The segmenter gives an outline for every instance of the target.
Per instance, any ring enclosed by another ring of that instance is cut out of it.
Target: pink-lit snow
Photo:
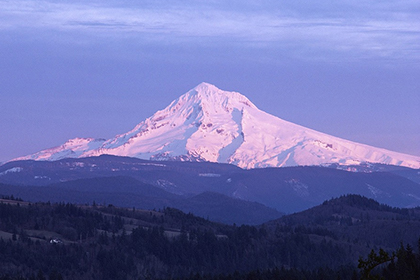
[[[253,103],[240,93],[224,91],[208,83],[202,83],[173,101],[170,105],[139,124],[132,130],[108,140],[75,138],[60,146],[17,159],[51,160],[95,156],[106,154],[135,157],[145,159],[160,159],[196,160],[234,164],[243,168],[276,167],[302,165],[319,165],[337,163],[342,165],[359,164],[365,162],[389,164],[416,168],[420,168],[420,157],[395,152],[345,140],[291,123],[259,110]]]

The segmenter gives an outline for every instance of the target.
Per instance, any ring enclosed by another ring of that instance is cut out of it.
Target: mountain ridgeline
[[[259,110],[249,99],[237,92],[223,91],[208,83],[202,83],[172,102],[169,106],[136,125],[132,130],[109,139],[76,138],[69,140],[61,146],[41,151],[37,153],[16,159],[53,160],[94,156],[105,154],[134,157],[143,159],[156,160],[204,161],[233,164],[243,168],[279,167],[303,165],[323,165],[327,164],[356,165],[367,162],[389,164],[414,168],[420,168],[420,157],[403,154],[349,141],[294,124]]]
[[[281,213],[291,213],[304,210],[320,204],[325,200],[347,194],[358,194],[395,207],[416,207],[420,202],[419,170],[402,167],[383,165],[358,166],[360,172],[351,172],[334,168],[311,166],[304,166],[280,168],[242,169],[233,165],[204,162],[151,161],[134,158],[103,155],[102,156],[76,159],[64,159],[56,161],[12,161],[0,167],[0,191],[5,195],[17,195],[32,202],[43,201],[79,203],[91,203],[95,201],[99,203],[111,204],[122,207],[137,207],[147,209],[157,209],[165,207],[173,207],[221,222],[243,224],[258,224],[281,216]]]
[[[29,203],[13,197],[4,197],[0,202],[0,279],[175,279],[340,279],[347,280],[368,279],[366,275],[373,277],[382,276],[386,279],[420,279],[420,258],[418,245],[420,230],[420,210],[394,208],[358,195],[348,195],[326,201],[320,205],[300,213],[285,216],[259,226],[231,226],[212,222],[172,208],[165,208],[158,211],[116,207],[111,205],[77,205],[66,203]],[[371,267],[382,263],[382,265],[372,271]]]

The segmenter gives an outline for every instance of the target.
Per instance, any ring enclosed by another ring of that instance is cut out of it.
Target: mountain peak
[[[288,122],[260,110],[246,97],[238,92],[222,90],[211,84],[203,82],[175,100],[168,106],[140,123],[132,130],[108,140],[76,139],[54,149],[48,149],[20,159],[53,160],[69,157],[85,157],[106,154],[135,157],[143,159],[205,161],[234,164],[243,168],[293,166],[298,165],[321,165],[326,164],[355,165],[367,162],[405,166],[413,168],[420,168],[420,158],[345,140]]]
[[[198,92],[215,92],[222,91],[214,85],[206,82],[203,82],[201,83],[192,89]]]
[[[256,106],[245,96],[237,92],[231,91],[226,91],[222,90],[211,84],[203,82],[198,85],[179,98],[179,100],[190,100],[205,106],[209,106],[213,108],[221,107],[225,110],[232,111],[234,107],[241,111],[242,107],[244,106],[256,108]]]

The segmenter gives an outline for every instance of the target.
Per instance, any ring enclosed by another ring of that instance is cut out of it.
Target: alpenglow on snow
[[[58,160],[64,158],[74,158],[96,156],[105,154],[134,157],[143,159],[160,160],[205,161],[233,164],[243,168],[283,167],[283,166],[336,164],[347,165],[359,164],[367,162],[389,164],[416,168],[420,168],[420,157],[395,152],[342,139],[291,123],[260,110],[249,100],[238,92],[223,91],[208,83],[202,83],[173,101],[170,105],[139,124],[132,130],[108,140],[87,138],[78,138],[69,140],[61,146],[41,151],[15,160]]]

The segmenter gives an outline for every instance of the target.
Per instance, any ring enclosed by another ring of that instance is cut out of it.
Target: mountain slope
[[[129,177],[121,176],[116,176],[112,177],[101,177],[87,178],[53,184],[46,186],[24,186],[4,184],[0,183],[0,197],[3,195],[19,197],[32,202],[44,201],[89,204],[93,202],[106,205],[111,204],[115,206],[142,209],[162,209],[166,207],[175,207],[185,212],[190,212],[197,216],[205,217],[213,221],[229,224],[260,224],[267,221],[281,217],[283,214],[260,203],[241,200],[229,197],[225,195],[207,192],[191,197],[180,196],[166,191],[162,189],[139,181]]]
[[[420,205],[420,184],[416,181],[418,170],[403,167],[383,166],[374,165],[370,167],[379,171],[351,172],[316,166],[303,166],[280,168],[259,168],[248,170],[241,169],[233,165],[212,163],[208,162],[150,161],[135,158],[101,155],[101,156],[76,159],[64,159],[57,161],[14,161],[0,166],[0,183],[13,185],[36,186],[47,186],[53,184],[59,184],[58,192],[62,191],[67,182],[71,182],[76,180],[103,177],[131,177],[143,183],[174,194],[189,197],[195,196],[205,192],[220,193],[233,198],[258,202],[282,212],[290,213],[307,209],[321,203],[325,200],[347,194],[359,194],[396,207],[412,207]],[[122,188],[121,184],[105,183],[116,193],[129,193]],[[22,196],[12,190],[6,194]],[[99,200],[92,195],[87,201]],[[131,202],[123,205],[130,207],[135,205]],[[82,189],[86,191],[90,187],[86,185]],[[192,208],[181,208],[193,212]],[[404,171],[401,175],[397,173]]]
[[[365,162],[379,163],[420,168],[420,157],[403,154],[345,140],[291,123],[259,110],[253,103],[240,93],[223,91],[210,84],[203,83],[173,101],[170,105],[139,124],[132,130],[108,140],[76,138],[68,141],[60,147],[46,150],[17,159],[56,160],[68,157],[86,157],[104,154],[135,157],[143,159],[205,161],[234,164],[242,168],[294,166],[299,165],[316,165],[336,163],[342,165],[359,164]]]

